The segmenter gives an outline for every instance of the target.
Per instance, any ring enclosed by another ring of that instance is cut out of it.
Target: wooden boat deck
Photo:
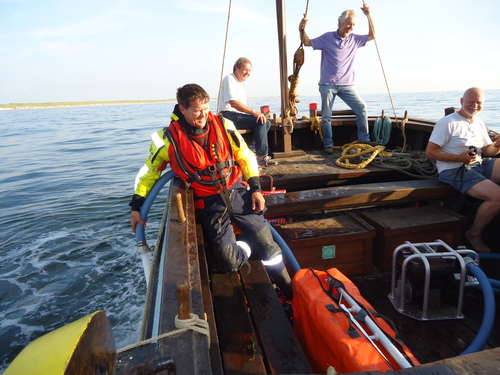
[[[318,188],[324,186],[336,186],[344,184],[355,184],[371,182],[390,181],[403,180],[408,179],[408,175],[404,173],[404,166],[393,169],[384,168],[376,166],[373,162],[369,164],[364,168],[350,169],[339,166],[334,162],[341,156],[342,150],[335,148],[333,154],[329,155],[321,150],[310,150],[305,154],[299,154],[296,156],[292,154],[282,154],[276,153],[275,157],[278,164],[262,168],[261,173],[261,180],[265,188],[269,188],[269,182],[273,182],[275,189],[287,189],[287,191],[300,190],[310,188]],[[353,164],[361,162],[361,160],[353,159]]]
[[[191,311],[199,316],[205,314],[210,327],[210,346],[204,349],[198,333],[184,334],[182,338],[161,340],[161,350],[154,346],[147,349],[147,353],[160,351],[164,357],[176,356],[182,360],[177,364],[190,373],[198,373],[210,363],[213,374],[308,373],[308,365],[299,349],[291,327],[285,328],[289,323],[279,311],[280,307],[266,273],[254,264],[242,269],[239,274],[209,276],[203,255],[204,245],[201,233],[194,220],[194,210],[188,194],[177,185],[173,190],[181,193],[188,224],[182,224],[174,202],[165,220],[167,233],[161,235],[157,247],[166,246],[164,281],[161,293],[162,313],[160,320],[160,334],[174,329],[173,318],[177,312],[175,285],[179,280],[188,279],[191,285]],[[348,210],[355,212],[359,209],[414,203],[426,205],[430,201],[443,201],[453,191],[436,180],[412,181],[402,173],[370,165],[364,169],[348,170],[334,164],[340,152],[327,156],[321,151],[312,151],[305,155],[278,159],[280,164],[263,169],[263,186],[271,181],[276,189],[287,189],[287,194],[269,195],[266,199],[269,212],[279,213],[280,199],[296,200],[298,206],[306,204],[303,214],[323,214],[327,211]],[[433,363],[440,360],[460,361],[462,357],[453,358],[467,348],[478,332],[483,312],[482,296],[480,291],[467,288],[463,312],[466,318],[441,321],[419,321],[398,313],[389,301],[390,273],[382,273],[374,265],[369,273],[362,275],[348,275],[366,299],[381,313],[393,320],[403,340],[421,363]],[[486,348],[494,350],[474,354],[474,359],[467,362],[467,371],[450,372],[457,374],[471,373],[476,369],[480,372],[495,365],[492,359],[500,357],[500,335],[497,321]],[[487,264],[488,276],[498,279],[500,267]],[[145,337],[151,337],[154,321],[149,317],[145,330]],[[195,347],[196,356],[181,356],[181,352]],[[286,340],[285,352],[276,346],[282,340]],[[295,213],[289,211],[285,216],[294,220]],[[123,371],[133,364],[123,364]],[[265,301],[266,309],[261,308],[261,301]],[[193,238],[198,239],[193,247]]]
[[[483,315],[483,299],[481,291],[471,288],[467,288],[463,308],[464,319],[424,321],[417,320],[397,312],[388,298],[390,291],[391,273],[378,273],[374,268],[373,274],[353,276],[349,277],[356,285],[365,299],[380,313],[385,315],[393,321],[402,339],[421,363],[428,363],[457,356],[463,352],[473,341],[480,327]],[[499,348],[500,343],[499,317],[497,313],[493,331],[484,349]],[[498,279],[499,274],[497,265],[497,270],[482,266],[483,270]],[[497,294],[496,299],[497,307],[500,303],[500,299]]]
[[[431,199],[444,199],[452,196],[459,200],[466,199],[436,179],[405,181],[408,177],[399,172],[369,165],[365,168],[352,170],[337,166],[334,161],[340,156],[340,150],[335,150],[334,155],[327,155],[322,151],[309,151],[307,155],[278,159],[279,164],[265,168],[263,172],[272,176],[272,182],[275,189],[287,189],[288,201],[281,194],[265,197],[270,215],[283,212],[276,206],[287,207],[285,214],[300,211],[301,203],[310,211],[317,209],[315,198],[304,194],[299,190],[313,185],[326,187],[317,189],[322,195],[329,189],[336,191],[337,196],[328,196],[329,209],[356,208],[356,203],[364,202],[359,195],[369,193],[371,198],[364,203],[372,205],[380,205],[376,198],[376,186],[386,192],[401,191],[407,182],[414,194],[422,186],[422,194],[417,195],[415,200],[420,202]],[[467,287],[463,309],[464,319],[456,319],[432,321],[419,321],[397,312],[388,298],[391,282],[391,272],[382,273],[374,266],[370,274],[350,276],[351,280],[356,284],[365,298],[381,313],[388,316],[395,324],[403,340],[410,348],[421,363],[428,363],[454,357],[463,352],[474,339],[479,329],[483,314],[483,298],[480,290]],[[481,267],[488,277],[499,280],[500,276],[500,265],[495,262],[484,262]],[[485,349],[500,347],[500,336],[498,316]],[[346,202],[334,203],[341,191],[353,193],[353,197]],[[396,195],[392,204],[401,204],[405,200]],[[323,201],[318,205],[324,209],[327,204]],[[500,304],[500,297],[496,295],[496,304]],[[263,183],[267,181],[264,176]]]

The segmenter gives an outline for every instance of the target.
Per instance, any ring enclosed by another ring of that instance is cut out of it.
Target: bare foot
[[[474,236],[469,233],[469,231],[465,231],[465,237],[476,252],[481,253],[487,253],[491,252],[491,250],[483,241],[481,237],[482,236]]]

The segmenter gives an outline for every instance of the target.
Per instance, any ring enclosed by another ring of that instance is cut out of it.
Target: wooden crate
[[[360,216],[373,226],[376,230],[376,234],[373,253],[374,259],[374,264],[378,267],[381,272],[390,271],[392,267],[392,256],[395,249],[406,241],[414,243],[429,242],[435,241],[439,239],[445,242],[454,249],[461,244],[464,220],[463,216],[441,207],[426,206],[359,212]]]
[[[320,270],[327,270],[333,267],[337,268],[346,275],[366,274],[371,272],[373,241],[375,234],[375,229],[354,213],[330,218],[298,222],[291,224],[277,225],[276,228],[293,252],[301,268],[312,268]]]

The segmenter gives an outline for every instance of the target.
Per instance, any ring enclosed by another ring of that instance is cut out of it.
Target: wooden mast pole
[[[279,50],[280,76],[281,109],[281,117],[283,128],[283,136],[284,152],[288,153],[292,151],[292,145],[290,129],[289,118],[287,109],[289,100],[288,81],[287,62],[286,39],[285,5],[285,0],[276,0],[277,19]]]

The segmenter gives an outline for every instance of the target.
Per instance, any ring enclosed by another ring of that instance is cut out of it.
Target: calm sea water
[[[140,259],[135,252],[135,240],[129,226],[129,202],[136,172],[141,166],[148,151],[150,134],[167,124],[174,103],[0,111],[0,128],[2,132],[0,178],[1,233],[0,240],[0,373],[30,341],[60,326],[100,309],[104,310],[110,319],[118,348],[134,343],[138,338],[146,286]],[[407,110],[410,117],[438,120],[446,107],[459,107],[460,92],[393,94],[397,115],[401,117]],[[481,116],[490,128],[500,132],[500,90],[487,91],[486,107]],[[384,110],[391,116],[393,112],[388,95],[363,95],[372,116]],[[146,232],[150,244],[154,244],[162,209],[161,204],[153,205]],[[269,105],[273,114],[279,107],[279,100],[275,98],[250,99],[251,106]],[[308,115],[309,102],[321,103],[319,97],[299,97],[299,116]],[[335,109],[347,108],[339,99]],[[161,192],[159,202],[166,192]]]

